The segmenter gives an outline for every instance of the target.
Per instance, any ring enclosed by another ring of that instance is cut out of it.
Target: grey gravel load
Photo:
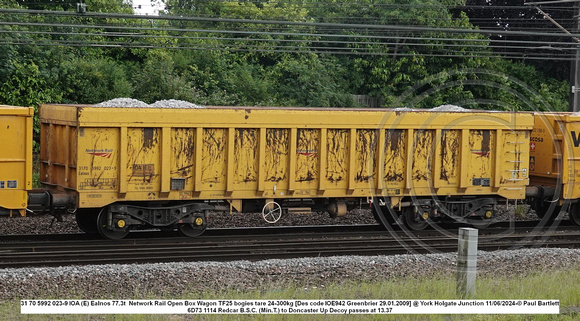
[[[171,99],[169,100],[161,100],[154,103],[150,105],[150,107],[163,108],[204,108],[203,106],[197,105],[186,101],[180,100]]]
[[[122,107],[139,108],[143,108],[150,107],[148,104],[142,101],[136,99],[128,98],[116,98],[94,105],[96,107]]]
[[[415,109],[407,107],[395,108],[394,107],[393,111],[428,111],[447,112],[449,111],[454,112],[469,112],[470,110],[459,106],[448,104],[444,104],[446,105],[440,105],[440,106],[429,109]]]
[[[445,105],[443,105],[430,109],[430,111],[444,111],[461,112],[465,112],[469,111],[469,110],[459,106],[447,104]]]
[[[116,98],[111,100],[110,100],[94,105],[94,107],[109,107],[132,108],[203,108],[205,107],[196,104],[181,100],[170,99],[168,100],[161,100],[156,102],[152,104],[148,104],[142,101],[136,99],[130,98]]]

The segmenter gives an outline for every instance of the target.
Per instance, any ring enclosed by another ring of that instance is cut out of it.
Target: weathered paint
[[[357,130],[356,155],[355,169],[356,173],[355,178],[356,182],[361,183],[367,183],[375,177],[375,171],[377,152],[376,154],[377,142],[377,130]]]
[[[186,179],[186,186],[192,188],[194,171],[193,170],[196,149],[195,146],[195,130],[190,128],[174,128],[171,137],[172,154],[174,155],[170,173],[171,173],[172,177]]]
[[[415,188],[419,187],[428,188],[432,173],[432,158],[434,155],[434,146],[433,142],[435,134],[433,130],[424,130],[423,129],[414,131],[414,137],[412,149],[412,175],[413,187]]]
[[[474,179],[477,184],[477,179],[491,180],[493,174],[494,163],[495,158],[493,157],[494,153],[493,146],[495,146],[495,133],[493,133],[489,130],[471,130],[469,133],[469,146],[470,152],[469,156],[470,170],[467,177],[471,180],[473,185]],[[513,147],[517,149],[517,146]]]
[[[47,151],[43,156],[43,182],[53,186],[79,191],[79,207],[98,207],[117,201],[226,199],[233,200],[258,198],[349,197],[428,195],[498,195],[509,198],[524,198],[528,162],[523,145],[529,144],[529,132],[533,125],[533,115],[525,113],[484,113],[386,112],[382,110],[252,108],[162,109],[98,108],[84,106],[42,105],[41,118]],[[71,147],[65,152],[58,149],[66,142]]]
[[[295,181],[303,183],[306,182],[310,182],[314,183],[318,178],[319,144],[320,146],[319,137],[319,130],[307,129],[300,129],[296,132],[298,133],[296,149],[296,170]]]
[[[225,185],[225,176],[227,167],[227,155],[226,151],[227,145],[227,129],[219,128],[207,128],[203,130],[203,145],[201,153],[202,155],[201,173],[202,173],[201,179],[205,189],[218,190],[222,190]]]
[[[236,129],[235,133],[234,148],[234,180],[235,184],[242,184],[241,188],[245,187],[255,191],[255,184],[249,184],[247,183],[257,182],[258,178],[258,168],[259,170],[258,158],[259,142],[258,129],[248,128],[241,129]]]
[[[160,172],[161,168],[160,157],[160,152],[161,130],[157,128],[128,128],[127,139],[127,154],[128,160],[126,164],[120,164],[125,167],[128,174],[128,192],[134,192],[140,191],[155,192],[160,191]],[[110,146],[115,145],[112,141]]]
[[[345,129],[327,129],[327,154],[326,179],[330,184],[336,188],[346,188],[346,178],[348,177],[349,159],[348,157],[349,153],[349,131]],[[343,184],[339,183],[343,182]]]
[[[440,163],[441,161],[440,179],[444,185],[451,186],[458,184],[459,169],[458,166],[460,161],[459,156],[460,147],[461,131],[457,130],[442,130],[441,137],[441,152]]]
[[[267,129],[265,149],[265,163],[266,181],[276,183],[286,183],[282,185],[287,185],[288,173],[288,169],[286,165],[289,160],[289,130],[285,129]]]
[[[408,132],[404,130],[397,130],[391,129],[386,131],[385,150],[386,155],[385,168],[385,174],[384,178],[387,184],[387,187],[396,188],[403,188],[407,164],[407,136]]]

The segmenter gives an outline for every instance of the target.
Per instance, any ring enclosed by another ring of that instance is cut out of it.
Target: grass
[[[33,187],[34,188],[41,188],[42,186],[40,182],[40,173],[38,172],[33,172],[33,177],[32,175],[33,181],[32,183]]]
[[[145,293],[129,299],[167,299],[176,300],[213,299],[274,299],[387,299],[423,299],[428,300],[441,299],[456,300],[454,277],[434,279],[407,279],[393,282],[370,283],[353,281],[341,284],[331,284],[325,287],[273,286],[262,289],[244,292],[236,291],[227,291],[199,294],[186,294],[181,297],[150,297]],[[20,315],[19,300],[11,300],[0,303],[0,320],[169,320],[331,320],[500,320],[576,320],[580,318],[580,313],[571,312],[558,315],[392,315],[271,315]],[[560,300],[560,313],[580,306],[580,287],[578,283],[580,271],[570,271],[562,270],[553,272],[543,272],[517,277],[478,277],[476,299],[545,299]],[[58,299],[77,299],[74,297]],[[197,293],[194,288],[190,293]],[[90,298],[94,299],[109,299],[107,298]]]
[[[526,206],[519,204],[515,207],[514,214],[517,218],[523,219],[523,217],[524,219],[528,211],[528,209]]]

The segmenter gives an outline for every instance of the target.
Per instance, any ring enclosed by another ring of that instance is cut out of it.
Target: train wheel
[[[205,219],[202,217],[196,217],[193,224],[179,224],[177,225],[178,229],[182,235],[189,237],[195,237],[199,236],[204,233],[207,227],[207,223]]]
[[[272,201],[273,202],[269,202],[263,207],[262,211],[262,215],[265,221],[271,224],[276,223],[281,218],[282,214],[282,209],[280,205],[276,202]]]
[[[125,221],[113,219],[112,224],[117,227],[114,229],[108,229],[108,207],[104,207],[100,212],[97,218],[97,226],[99,234],[105,238],[116,240],[121,239],[128,235],[129,231],[129,227],[125,225]]]
[[[77,209],[75,216],[76,221],[79,228],[84,232],[88,234],[98,234],[97,222],[97,218],[99,213],[99,209]]]
[[[577,203],[570,206],[569,217],[572,222],[577,225],[580,225],[580,204]]]
[[[403,209],[403,221],[406,226],[412,230],[419,231],[425,229],[429,225],[428,220],[428,212],[426,215],[421,212],[415,212],[414,207],[410,206]]]
[[[467,220],[467,223],[474,227],[479,229],[488,227],[492,224],[493,220],[492,219],[484,218],[472,218]]]
[[[553,223],[558,216],[562,208],[562,206],[552,204],[547,202],[543,202],[543,204],[536,209],[536,214],[540,219],[543,222],[545,222],[549,224]]]
[[[371,209],[373,216],[377,222],[386,228],[388,227],[384,224],[391,225],[395,223],[398,217],[398,213],[393,210],[391,210],[387,207],[385,206],[381,206],[373,204],[371,207]]]

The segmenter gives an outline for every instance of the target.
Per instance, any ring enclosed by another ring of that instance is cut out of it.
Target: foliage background
[[[41,103],[71,103],[92,104],[118,97],[132,97],[149,103],[163,99],[179,99],[205,105],[251,105],[337,107],[362,107],[352,95],[367,95],[381,98],[383,107],[431,108],[443,104],[456,104],[469,108],[511,110],[567,110],[569,84],[561,72],[550,74],[549,70],[567,70],[568,62],[545,63],[520,59],[506,59],[486,45],[491,38],[481,33],[444,33],[441,28],[477,29],[497,25],[497,15],[518,16],[522,12],[492,12],[488,19],[481,19],[486,14],[464,5],[482,2],[475,0],[390,0],[324,1],[307,0],[284,2],[273,0],[238,1],[167,0],[167,16],[203,17],[215,20],[134,20],[121,16],[92,17],[80,15],[67,15],[1,13],[0,70],[0,104],[35,106]],[[75,0],[3,0],[0,8],[44,10],[74,12]],[[87,0],[88,12],[132,14],[132,8],[121,0]],[[424,28],[394,31],[344,27],[324,28],[324,23],[351,24],[400,25]],[[271,24],[259,21],[299,22],[304,24]],[[385,44],[384,36],[396,37],[396,43]],[[445,55],[449,51],[449,38],[453,38],[453,54]],[[228,19],[260,20],[255,24]],[[415,45],[413,38],[421,39],[421,46]],[[486,5],[494,5],[489,1],[482,1]]]

